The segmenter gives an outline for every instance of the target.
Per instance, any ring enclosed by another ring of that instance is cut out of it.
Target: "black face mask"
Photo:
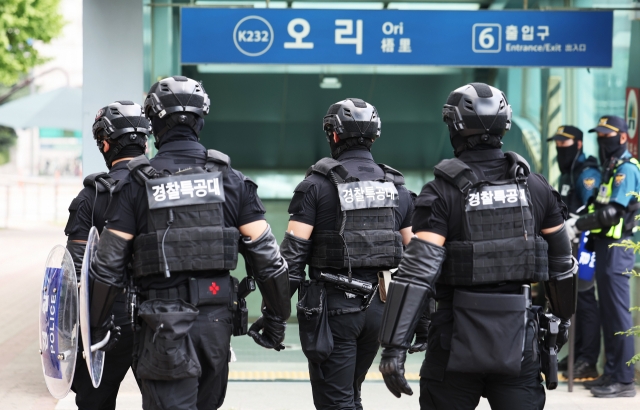
[[[578,148],[577,143],[574,142],[574,144],[570,146],[566,147],[556,147],[557,151],[557,158],[559,169],[562,174],[567,174],[571,172],[572,165],[577,157],[579,152]]]
[[[614,157],[619,158],[623,155],[627,148],[627,143],[620,144],[620,136],[619,134],[613,137],[601,137],[597,138],[599,149],[599,156],[601,164],[605,163]]]

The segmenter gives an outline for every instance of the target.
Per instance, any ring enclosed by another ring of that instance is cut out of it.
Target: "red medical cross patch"
[[[212,282],[211,287],[210,285],[209,289],[213,295],[216,295],[220,288],[215,282]]]

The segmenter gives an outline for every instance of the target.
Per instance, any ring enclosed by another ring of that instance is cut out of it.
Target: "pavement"
[[[233,381],[229,383],[226,398],[221,410],[316,410],[313,406],[310,383],[301,381],[297,382],[274,381],[273,382]],[[561,385],[556,391],[547,391],[546,410],[591,410],[636,409],[640,408],[640,394],[633,398],[600,399],[592,397],[589,391],[580,386],[576,386],[573,393],[568,393],[566,385]],[[414,392],[414,396],[404,396],[400,399],[395,398],[386,388],[383,382],[372,381],[363,383],[362,397],[364,410],[385,410],[390,409],[419,410],[419,385],[416,381],[410,383]],[[129,372],[117,400],[117,410],[141,410],[141,397],[138,391],[133,375]],[[75,410],[73,392],[59,402],[54,410]],[[490,406],[486,399],[482,399],[476,409],[489,410]]]
[[[39,293],[42,282],[44,262],[53,245],[66,243],[62,225],[48,226],[36,228],[0,229],[0,259],[3,263],[0,272],[0,333],[0,404],[0,410],[66,410],[75,409],[73,392],[60,401],[50,397],[44,382],[39,354],[37,314],[39,306]],[[235,338],[231,341],[239,361],[230,364],[230,381],[223,410],[313,410],[313,405],[310,385],[307,378],[306,365],[295,336],[297,330],[293,324],[288,331],[287,349],[279,353],[259,349],[248,337]],[[388,392],[377,371],[377,359],[363,388],[363,403],[366,410],[397,408],[408,410],[419,409],[418,398],[419,387],[417,379],[421,358],[411,354],[406,365],[415,395],[397,399]],[[573,393],[567,393],[567,384],[561,384],[556,391],[548,391],[546,409],[555,410],[628,409],[640,408],[640,394],[633,398],[597,399],[579,385],[575,386]],[[117,410],[141,410],[141,396],[130,372],[120,388]],[[483,398],[477,408],[485,410],[491,408]]]

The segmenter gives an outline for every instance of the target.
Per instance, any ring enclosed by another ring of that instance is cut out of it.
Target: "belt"
[[[189,302],[189,296],[188,285],[182,284],[175,287],[163,289],[149,289],[140,291],[140,293],[143,298],[148,300],[153,299],[181,299],[185,301]]]
[[[320,280],[317,282],[320,282],[324,284],[326,289],[331,292],[340,293],[350,293],[358,297],[363,297],[365,296],[359,294],[353,293],[348,290],[340,289],[337,287],[340,286],[335,284]]]

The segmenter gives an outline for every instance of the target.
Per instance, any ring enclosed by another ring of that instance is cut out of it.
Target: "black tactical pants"
[[[420,402],[421,410],[471,410],[476,408],[481,397],[487,398],[493,410],[540,410],[544,408],[545,400],[545,393],[540,372],[539,360],[532,360],[532,347],[533,332],[530,327],[527,333],[527,341],[519,377],[472,373],[450,372],[445,370],[448,363],[453,323],[451,310],[440,310],[432,315],[432,320],[428,343],[428,349],[420,374]]]
[[[113,308],[113,312],[116,325],[121,326],[121,338],[114,348],[105,355],[105,361],[101,384],[97,389],[93,387],[88,371],[86,362],[80,353],[77,360],[72,389],[76,394],[76,404],[79,410],[116,410],[116,399],[121,383],[132,364],[133,340],[133,333],[127,311],[126,298],[123,294],[117,298]]]
[[[601,327],[600,316],[598,308],[598,302],[596,298],[596,291],[595,287],[591,287],[590,289],[578,292],[578,296],[577,309],[575,317],[576,322],[575,335],[575,355],[576,361],[581,360],[585,361],[591,365],[597,364],[598,358],[600,352],[601,336]]]
[[[362,312],[333,316],[328,319],[334,341],[334,348],[328,359],[320,364],[309,362],[309,368],[314,404],[317,410],[347,410],[362,409],[361,397],[361,386],[372,363],[376,356],[379,346],[378,338],[384,305],[380,300],[376,294],[370,307]],[[360,306],[362,302],[362,298],[345,299],[344,292],[327,287],[327,305],[329,310],[354,308]]]
[[[200,378],[188,378],[176,380],[154,380],[144,379],[140,380],[143,399],[143,409],[148,410],[215,410],[222,406],[226,393],[228,378],[228,364],[230,356],[230,340],[232,333],[232,313],[226,305],[198,306],[199,313],[189,332],[202,372]],[[146,324],[143,320],[140,333],[143,333]]]

